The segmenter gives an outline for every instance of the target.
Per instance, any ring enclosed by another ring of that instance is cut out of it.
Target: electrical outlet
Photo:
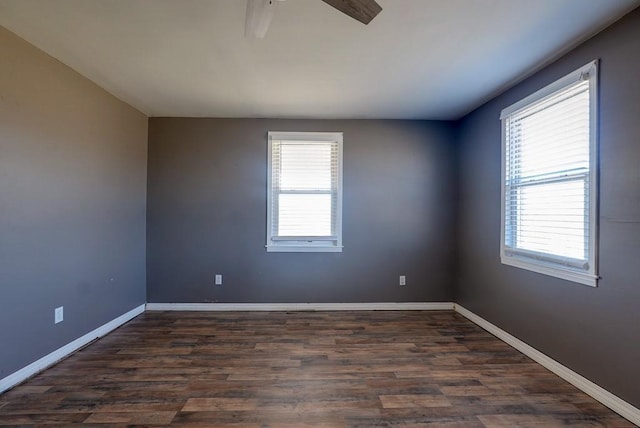
[[[62,305],[61,307],[55,308],[54,313],[54,323],[56,324],[62,322],[64,318],[63,307]]]
[[[402,275],[400,276],[399,277],[399,285],[402,286],[406,286],[406,276]]]
[[[221,274],[216,274],[215,277],[215,285],[222,285],[223,281],[222,276]]]

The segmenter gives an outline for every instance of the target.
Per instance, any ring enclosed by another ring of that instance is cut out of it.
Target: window
[[[266,247],[268,252],[342,252],[342,232],[341,222],[342,200],[342,133],[312,133],[268,132],[268,184],[267,207],[267,242]]]
[[[596,286],[597,276],[596,256],[597,252],[597,147],[596,141],[597,105],[597,62],[594,61],[502,111],[502,223],[501,256],[502,263],[589,285]]]

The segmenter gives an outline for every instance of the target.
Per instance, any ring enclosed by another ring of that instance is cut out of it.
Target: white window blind
[[[502,262],[595,286],[596,204],[596,146],[595,131],[596,63],[593,62],[503,112],[503,223]]]
[[[268,224],[267,251],[338,251],[341,247],[341,159],[342,135],[338,133],[269,133],[269,155]]]

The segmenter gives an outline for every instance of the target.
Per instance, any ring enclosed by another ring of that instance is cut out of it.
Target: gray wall
[[[145,302],[145,225],[147,118],[62,64],[0,27],[0,326],[0,379],[131,309]],[[65,321],[54,326],[54,308],[64,305]]]
[[[147,294],[149,302],[366,302],[452,301],[454,210],[455,149],[451,124],[417,121],[208,119],[151,118],[149,130],[149,156],[147,230]],[[265,249],[267,152],[266,132],[270,130],[285,131],[344,131],[344,164],[343,253],[267,253]],[[218,288],[212,284],[215,273],[224,274],[224,285]],[[398,277],[407,274],[407,287],[398,286]]]
[[[460,124],[461,156],[460,246],[459,273],[455,294],[457,302],[636,406],[640,408],[640,287],[638,267],[640,248],[640,8],[561,59],[464,118]],[[600,268],[601,279],[597,289],[502,265],[499,258],[500,216],[500,156],[501,140],[499,116],[501,109],[596,58],[600,58]]]

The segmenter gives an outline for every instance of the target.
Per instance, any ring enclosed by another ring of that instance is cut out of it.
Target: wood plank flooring
[[[148,312],[0,397],[0,425],[165,425],[213,427],[384,427],[390,426],[485,427],[533,426],[632,427],[630,423],[547,370],[454,312],[281,312],[227,313],[195,312]]]

